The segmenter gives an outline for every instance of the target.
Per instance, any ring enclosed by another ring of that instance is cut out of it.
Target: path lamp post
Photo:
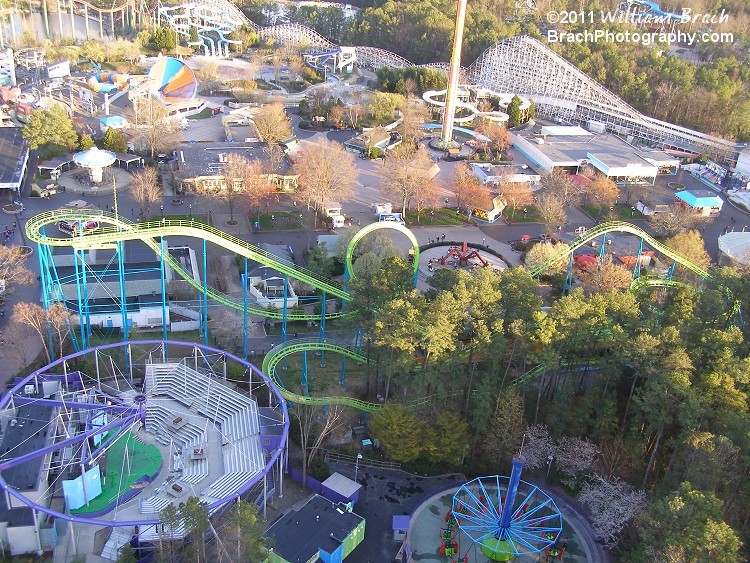
[[[355,467],[355,475],[354,479],[356,483],[357,480],[358,472],[358,466],[359,462],[363,457],[361,453],[358,453],[356,458]]]
[[[635,217],[634,216],[635,208],[635,206],[631,206],[631,218]]]
[[[550,454],[547,458],[547,467],[548,467],[546,475],[546,479],[548,479],[552,464],[553,460],[554,460],[554,456]]]
[[[164,206],[162,205],[160,205],[160,210],[162,217],[164,214]]]
[[[192,218],[192,204],[189,204],[189,214],[191,220]]]

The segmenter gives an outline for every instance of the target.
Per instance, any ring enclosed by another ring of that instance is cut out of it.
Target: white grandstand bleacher
[[[146,431],[152,433],[160,443],[176,451],[172,466],[175,481],[189,486],[193,495],[211,503],[236,494],[265,468],[265,456],[260,443],[260,428],[257,405],[254,399],[234,390],[216,377],[196,371],[183,363],[154,364],[146,365],[144,390],[148,400],[146,404]],[[167,486],[140,502],[141,513],[158,512],[171,501]],[[213,470],[202,449],[221,451],[221,471]],[[159,400],[175,401],[171,409]],[[198,450],[202,455],[195,459],[190,454]],[[208,485],[203,485],[202,481],[208,477],[212,478]],[[187,409],[184,413],[179,412],[177,404]],[[215,432],[216,438],[207,431],[208,426]]]

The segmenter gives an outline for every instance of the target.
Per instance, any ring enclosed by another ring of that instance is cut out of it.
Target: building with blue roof
[[[722,208],[724,202],[716,193],[710,190],[683,190],[675,194],[676,200],[681,204],[691,208],[699,215],[705,217],[713,217],[718,216]]]

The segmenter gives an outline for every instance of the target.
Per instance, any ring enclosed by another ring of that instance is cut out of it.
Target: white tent
[[[718,238],[718,245],[720,252],[720,264],[724,265],[726,264],[733,263],[741,265],[750,266],[750,232],[730,232],[723,235]]]

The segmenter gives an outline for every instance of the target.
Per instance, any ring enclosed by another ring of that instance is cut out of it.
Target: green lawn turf
[[[597,219],[608,220],[616,220],[629,221],[635,218],[636,215],[640,216],[641,215],[639,211],[632,209],[633,206],[622,204],[616,204],[612,212],[608,206],[599,206],[591,204],[584,205],[584,211],[589,215]]]
[[[526,206],[520,206],[516,208],[509,206],[504,210],[504,215],[509,218],[512,223],[532,223],[541,222],[542,219],[537,208],[531,204]],[[527,213],[522,212],[526,208]]]
[[[162,457],[156,446],[142,444],[136,441],[132,433],[126,431],[108,450],[106,475],[102,483],[102,494],[91,500],[88,505],[71,511],[72,514],[85,514],[101,510],[111,504],[128,491],[133,483],[145,475],[154,475],[162,465]],[[125,456],[125,447],[127,443],[129,464]]]
[[[417,221],[417,212],[414,210],[408,210],[406,214],[406,219],[410,225],[423,225],[427,226],[431,225],[435,226],[439,225],[442,226],[451,225],[456,226],[469,224],[465,217],[451,208],[436,208],[432,209],[422,210],[419,217],[419,221]]]
[[[306,228],[303,223],[305,218],[300,219],[300,212],[276,211],[264,214],[261,214],[259,223],[262,230],[298,230]],[[257,220],[257,215],[252,212],[248,214],[248,220],[252,226]],[[271,219],[272,215],[274,218],[273,222]]]

